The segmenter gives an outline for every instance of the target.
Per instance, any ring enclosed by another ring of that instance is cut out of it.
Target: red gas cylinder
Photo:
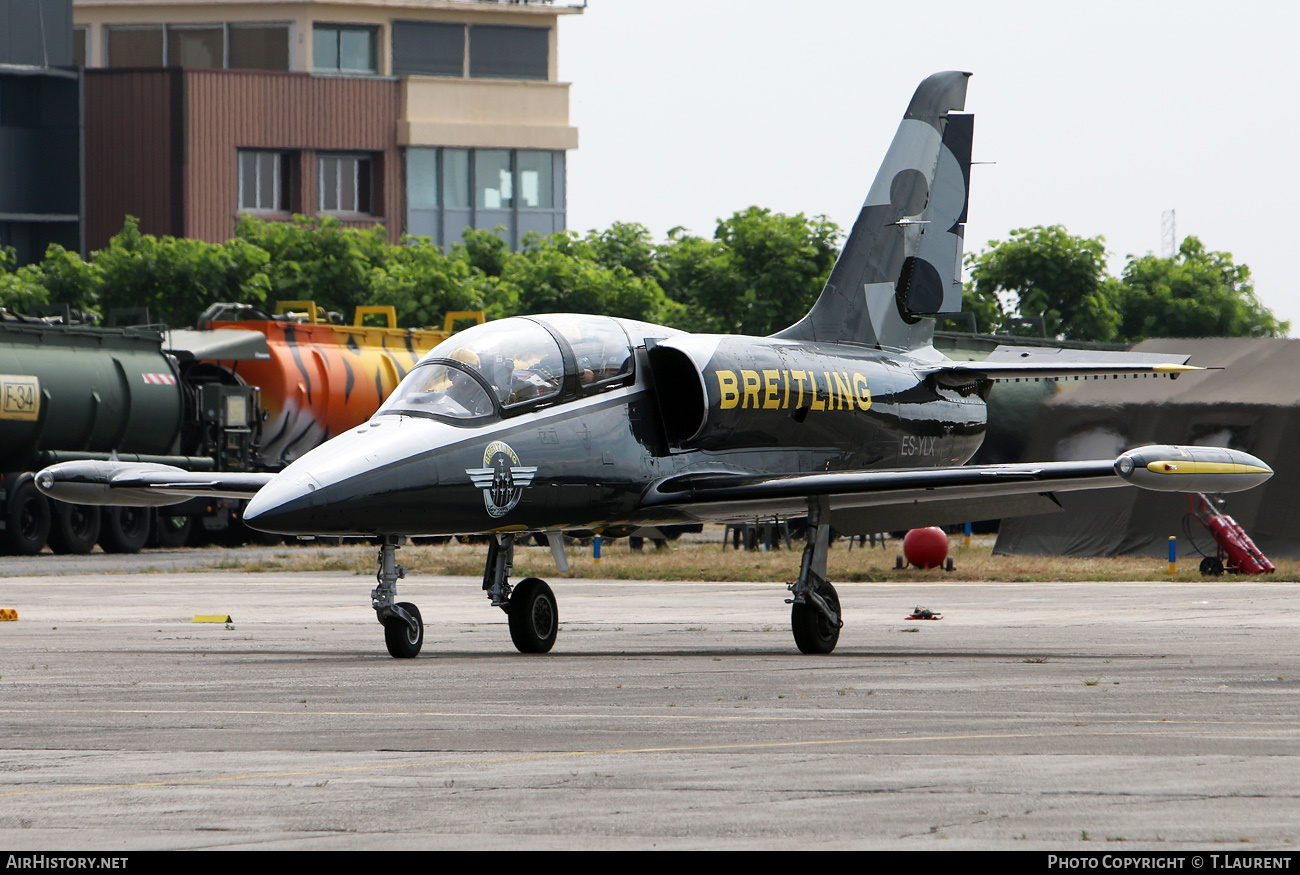
[[[903,551],[908,563],[915,567],[925,569],[941,566],[948,554],[948,537],[940,527],[917,528],[908,531],[903,540]]]

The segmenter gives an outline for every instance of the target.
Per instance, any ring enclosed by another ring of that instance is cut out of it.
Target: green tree
[[[669,232],[669,241],[659,250],[658,259],[665,290],[670,297],[688,307],[685,315],[694,330],[762,335],[770,334],[796,322],[808,311],[823,287],[838,254],[839,228],[823,216],[810,219],[801,214],[789,216],[752,206],[719,223],[712,242],[689,235],[679,228]]]
[[[206,307],[216,302],[235,302],[262,305],[265,301],[269,285],[264,270],[270,260],[266,251],[238,237],[223,244],[212,244],[190,239],[152,236],[140,233],[136,218],[128,217],[125,228],[112,238],[108,247],[93,254],[92,264],[99,273],[98,303],[101,308],[149,307],[151,319],[174,326],[191,325]]]
[[[463,232],[462,240],[452,244],[452,252],[455,257],[465,260],[470,267],[485,276],[494,278],[500,277],[511,254],[509,247],[503,238],[494,230],[468,228]],[[499,230],[504,232],[504,228],[499,226]]]
[[[364,229],[346,227],[337,218],[296,216],[292,222],[264,221],[245,214],[238,223],[235,239],[263,251],[266,256],[267,297],[272,300],[313,300],[321,307],[347,314],[357,306],[369,304],[375,294],[371,284],[375,268],[385,268],[392,249],[382,226]]]
[[[372,304],[394,306],[399,325],[411,327],[424,326],[441,327],[447,311],[486,309],[484,291],[490,291],[494,285],[481,282],[482,277],[476,277],[468,259],[463,257],[448,257],[440,247],[426,239],[408,238],[403,246],[395,247],[386,260],[385,266],[373,268],[369,280]]]
[[[1256,299],[1248,267],[1234,263],[1230,253],[1209,251],[1197,237],[1189,236],[1182,243],[1176,258],[1161,258],[1154,255],[1129,256],[1120,284],[1121,333],[1126,339],[1137,341],[1150,337],[1201,337],[1216,336],[1257,337],[1286,335],[1290,327],[1288,322],[1280,322]]]
[[[1062,225],[1053,225],[1013,230],[1009,241],[990,241],[988,250],[967,258],[971,276],[964,298],[974,306],[977,318],[993,319],[1000,310],[1007,317],[1031,318],[1042,317],[1047,335],[1085,341],[1109,341],[1115,339],[1120,324],[1116,287],[1107,281],[1104,237],[1083,238],[1070,235]],[[991,306],[1013,296],[1014,304],[1008,313],[1003,306]]]
[[[516,313],[576,312],[615,316],[646,321],[662,321],[674,307],[654,278],[638,275],[619,262],[609,267],[600,261],[590,242],[570,233],[562,233],[543,238],[531,235],[526,240],[524,248],[507,259],[500,277],[500,290],[514,305]]]
[[[77,253],[68,251],[58,244],[51,244],[39,266],[40,282],[46,290],[51,303],[65,304],[74,309],[85,311],[98,310],[101,287],[103,280],[102,269],[93,263],[84,262]]]
[[[656,261],[656,249],[650,232],[645,226],[635,223],[614,222],[606,231],[590,230],[584,239],[587,249],[595,261],[608,268],[622,267],[632,274],[642,278],[659,280],[660,274]]]
[[[33,307],[45,304],[49,301],[48,291],[44,287],[39,268],[31,265],[15,269],[16,261],[13,248],[0,246],[0,308],[22,314],[30,314]]]

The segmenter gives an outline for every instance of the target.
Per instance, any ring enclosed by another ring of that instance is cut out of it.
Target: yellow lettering
[[[798,392],[796,405],[796,409],[803,408],[804,382],[807,376],[805,372],[800,370],[793,370],[789,372],[791,376],[797,383],[798,387]]]
[[[841,372],[835,372],[834,376],[839,403],[836,409],[842,409],[845,405],[846,399],[850,409],[852,409],[853,401],[848,375],[845,371],[841,380]]]
[[[764,398],[763,409],[776,409],[780,406],[776,396],[778,389],[776,381],[779,374],[778,370],[765,370],[762,372],[764,380]]]
[[[760,406],[759,399],[760,381],[758,372],[750,370],[741,370],[741,377],[743,384],[743,394],[742,409],[748,409],[752,398],[754,408],[759,410]]]
[[[789,375],[788,371],[782,370],[782,374],[784,386],[784,394],[782,406],[782,410],[788,408],[789,404],[790,386]]]
[[[826,410],[826,402],[817,398],[817,384],[815,378],[815,374],[809,371],[808,376],[812,385],[811,394],[811,402],[810,406],[812,410]]]
[[[869,410],[871,405],[871,396],[867,379],[859,373],[854,372],[853,381],[854,390],[859,408],[863,411]]]
[[[718,378],[720,397],[720,409],[728,409],[736,407],[739,401],[738,382],[735,373],[729,370],[720,370],[714,373]]]

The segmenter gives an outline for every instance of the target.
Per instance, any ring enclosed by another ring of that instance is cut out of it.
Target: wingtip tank
[[[1228,448],[1168,445],[1140,447],[1122,454],[1114,463],[1117,475],[1141,488],[1157,491],[1218,493],[1243,491],[1258,486],[1271,477],[1274,472],[1266,463],[1250,454]]]
[[[143,489],[113,487],[113,480],[121,475],[156,474],[185,474],[184,470],[173,466],[151,463],[127,463],[103,461],[74,461],[61,463],[44,468],[35,475],[35,483],[40,492],[53,499],[73,504],[154,507],[176,504],[187,500],[187,495],[162,495]]]

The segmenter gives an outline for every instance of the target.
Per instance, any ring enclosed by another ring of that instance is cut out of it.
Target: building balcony
[[[569,84],[555,82],[410,76],[402,78],[401,113],[398,123],[397,140],[401,146],[431,146],[557,150],[575,149],[578,145],[578,129],[569,125]]]

